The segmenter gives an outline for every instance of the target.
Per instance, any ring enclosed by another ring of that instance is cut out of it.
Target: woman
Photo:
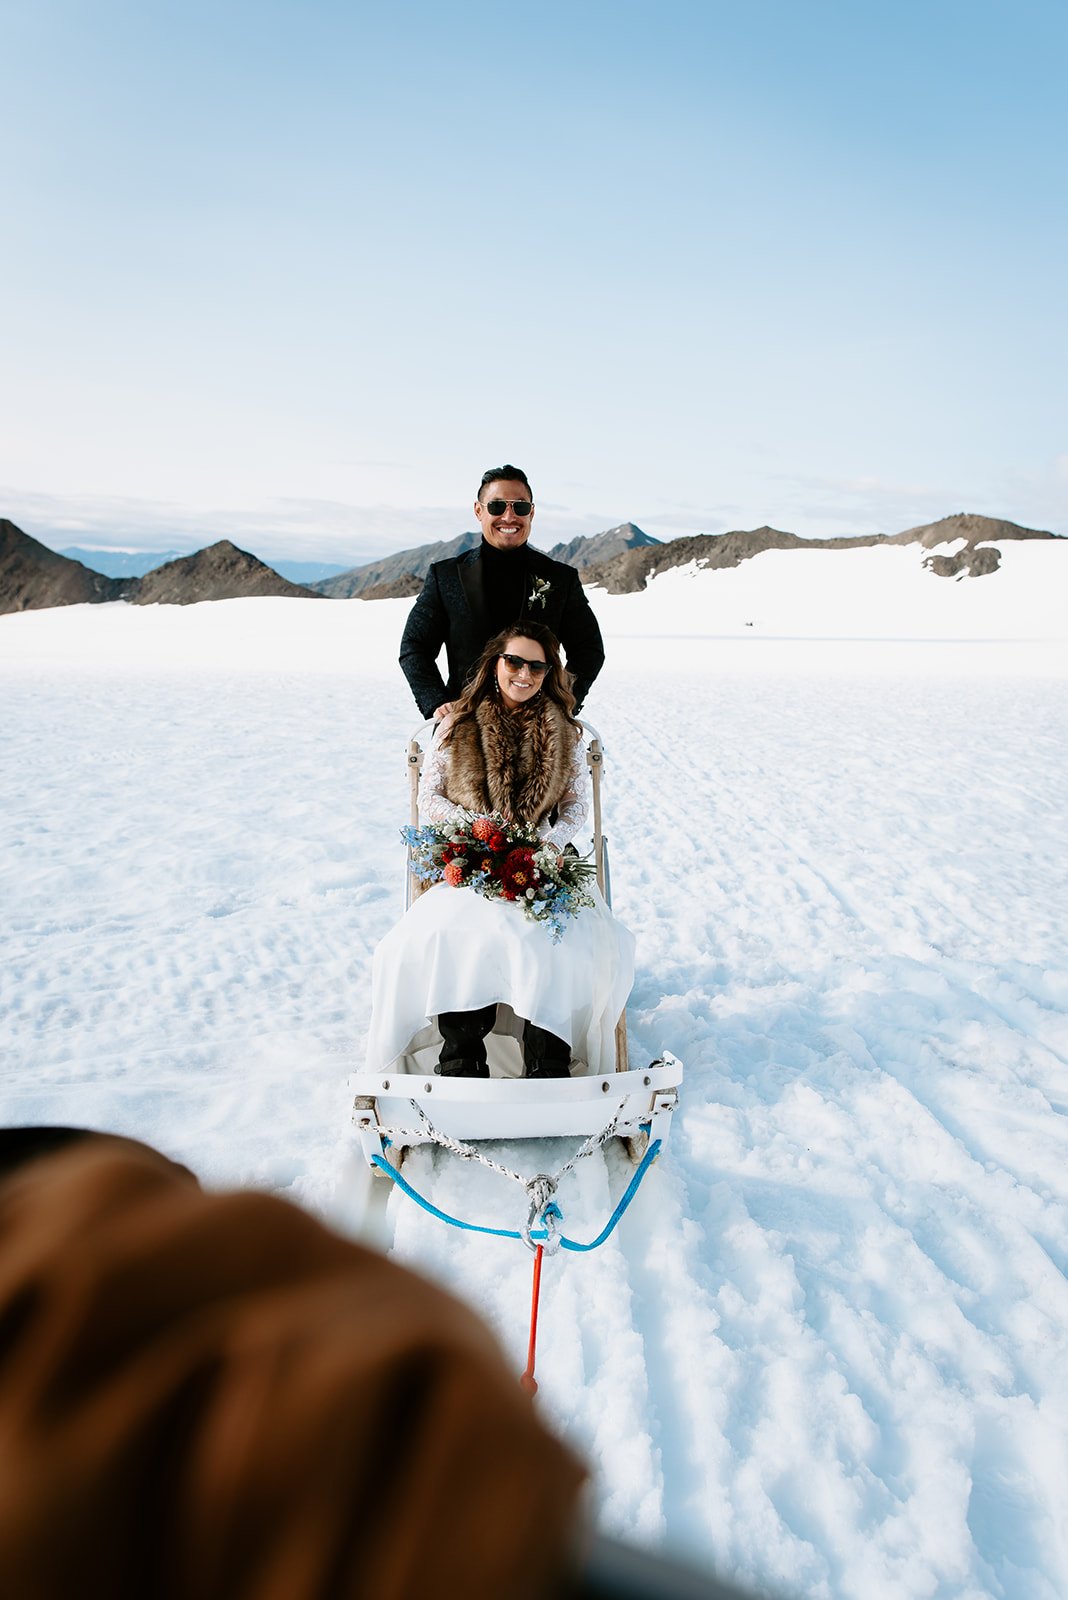
[[[496,1072],[513,1077],[520,1069],[517,1052],[501,1045],[508,1035],[522,1040],[522,1073],[529,1077],[567,1077],[573,1060],[598,1073],[614,1070],[614,1031],[633,977],[633,941],[593,888],[594,905],[568,920],[559,943],[514,905],[440,883],[419,897],[375,952],[369,1070],[434,1071],[446,1076],[490,1077],[486,1039],[491,1033]],[[554,634],[540,624],[524,620],[490,639],[463,694],[437,728],[421,781],[419,804],[421,821],[447,825],[464,814],[498,814],[515,823],[533,826],[547,847],[562,851],[588,816],[589,779],[574,702]]]

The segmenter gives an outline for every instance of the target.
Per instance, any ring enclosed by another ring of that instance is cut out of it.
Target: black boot
[[[570,1078],[571,1047],[566,1041],[529,1021],[525,1021],[523,1036],[524,1076],[529,1079]]]
[[[490,1075],[488,1067],[484,1038],[494,1025],[497,1007],[495,1003],[474,1011],[445,1013],[438,1014],[437,1023],[443,1039],[443,1043],[435,1073],[442,1076],[488,1079]]]
[[[487,1062],[463,1057],[440,1060],[434,1067],[435,1074],[445,1077],[480,1079],[488,1079],[490,1075]]]

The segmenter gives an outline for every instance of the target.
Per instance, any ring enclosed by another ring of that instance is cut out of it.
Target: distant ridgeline
[[[313,585],[318,592],[337,598],[358,597],[368,599],[404,597],[418,594],[431,564],[463,553],[479,544],[480,532],[467,532],[452,540],[409,549],[360,566]],[[632,523],[627,522],[597,535],[577,538],[555,546],[547,553],[554,558],[572,564],[583,572],[593,564],[604,564],[630,551],[646,547],[660,549],[667,548]]]
[[[36,541],[7,519],[0,519],[0,613],[76,604],[122,600],[136,604],[189,604],[201,601],[265,595],[311,598],[396,598],[418,594],[430,564],[475,547],[481,535],[469,531],[452,540],[413,548],[308,584],[295,583],[226,539],[188,556],[166,561],[141,575],[111,577]],[[770,527],[657,541],[630,521],[596,535],[556,545],[548,553],[579,568],[583,582],[616,594],[640,591],[659,573],[690,562],[709,570],[733,567],[768,550],[847,550],[877,546],[918,544],[929,552],[922,564],[936,577],[981,577],[997,571],[1002,556],[995,541],[1053,539],[1058,535],[979,515],[960,513],[897,533],[808,540]]]
[[[224,540],[194,554],[165,563],[143,576],[111,578],[52,550],[24,533],[8,519],[0,519],[0,613],[76,604],[122,600],[138,604],[182,604],[247,596],[272,595],[320,598],[310,590],[288,581],[255,557]]]
[[[112,577],[139,577],[191,553],[188,549],[144,550],[69,546],[59,550],[59,554],[82,564],[91,570]],[[317,561],[294,561],[286,559],[273,563],[273,570],[297,585],[308,586],[347,570],[342,564]]]

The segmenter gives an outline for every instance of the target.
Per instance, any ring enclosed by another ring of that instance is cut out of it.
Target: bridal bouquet
[[[592,862],[576,855],[561,855],[545,845],[532,830],[505,821],[498,816],[479,816],[466,813],[451,823],[402,828],[414,877],[425,883],[445,882],[453,887],[467,887],[486,897],[515,903],[527,917],[545,926],[554,942],[561,938],[567,919],[595,903],[585,886],[596,871]]]

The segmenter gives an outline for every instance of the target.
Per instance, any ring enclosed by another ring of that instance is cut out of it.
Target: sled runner
[[[576,1069],[570,1078],[522,1078],[521,1024],[507,1004],[500,1003],[495,1030],[485,1039],[491,1076],[487,1079],[438,1077],[433,1072],[441,1040],[432,1026],[415,1035],[386,1071],[358,1073],[352,1081],[355,1097],[353,1119],[365,1160],[379,1173],[387,1156],[395,1164],[406,1147],[427,1142],[483,1141],[569,1136],[622,1138],[636,1161],[655,1142],[660,1146],[666,1138],[682,1077],[682,1065],[668,1053],[641,1069],[630,1068],[624,1010],[615,1027],[615,1071]],[[596,729],[583,725],[592,794],[593,856],[598,887],[609,906],[611,889],[607,840],[603,832],[600,787],[604,752]],[[407,756],[411,826],[419,827],[418,793],[424,753],[434,726],[428,722],[410,739]],[[405,879],[405,911],[409,910],[425,887],[413,873],[410,846]],[[611,1033],[602,1035],[611,1062]]]

